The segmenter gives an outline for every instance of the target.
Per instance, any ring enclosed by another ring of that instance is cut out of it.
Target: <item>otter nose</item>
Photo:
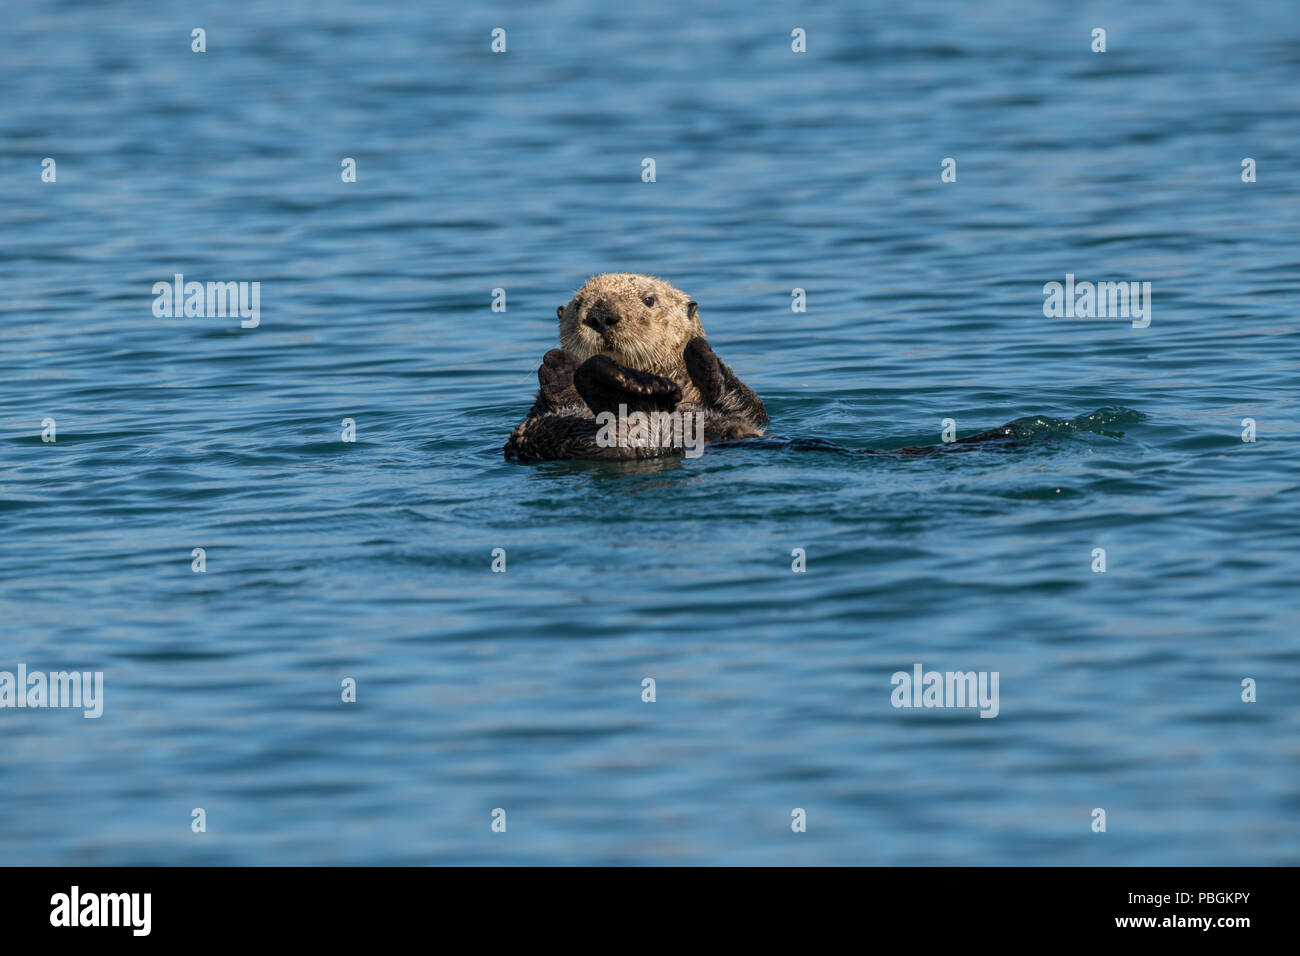
[[[619,323],[619,316],[604,299],[597,301],[590,307],[584,320],[586,325],[601,333]]]

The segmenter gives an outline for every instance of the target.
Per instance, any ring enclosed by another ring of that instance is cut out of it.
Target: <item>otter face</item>
[[[580,288],[568,304],[557,309],[561,346],[577,355],[580,361],[602,353],[624,366],[670,376],[683,365],[682,350],[691,339],[704,334],[697,315],[697,304],[671,285],[654,277],[628,273],[612,273],[593,277]]]

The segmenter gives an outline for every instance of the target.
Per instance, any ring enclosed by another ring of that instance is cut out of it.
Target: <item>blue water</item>
[[[1300,20],[1291,2],[1092,4],[1018,2],[863,5],[340,2],[280,0],[273,4],[43,3],[6,8],[0,69],[0,669],[103,671],[105,712],[0,709],[0,861],[11,864],[1300,864],[1298,405]],[[766,401],[775,435],[881,449],[937,443],[946,417],[962,436],[1017,419],[1038,426],[1019,448],[906,458],[746,446],[710,449],[701,459],[627,465],[505,463],[500,445],[531,403],[540,356],[556,342],[555,311],[592,272],[655,272],[695,297],[714,348]],[[893,708],[890,677],[914,666],[1000,674],[1000,714]],[[1150,327],[1120,319],[1044,318],[1042,285],[1069,275],[1153,284]],[[180,272],[189,280],[261,282],[261,320],[154,317],[152,285]],[[1089,51],[1094,26],[1108,29],[1107,53]],[[192,28],[206,29],[207,53],[190,52]],[[496,26],[507,29],[507,53],[488,49]],[[940,182],[943,158],[957,159],[957,182]],[[357,183],[340,181],[343,157],[356,159]],[[793,28],[807,30],[807,53],[790,51]]]

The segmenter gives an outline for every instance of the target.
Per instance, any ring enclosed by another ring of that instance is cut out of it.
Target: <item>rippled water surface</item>
[[[1293,3],[983,4],[464,4],[281,0],[250,5],[52,2],[6,10],[0,65],[0,670],[103,670],[105,712],[0,709],[0,858],[7,863],[1300,864],[1297,340],[1300,22]],[[499,447],[531,402],[539,357],[556,342],[555,309],[594,271],[659,273],[695,297],[715,348],[766,400],[774,435],[880,449],[938,443],[945,417],[964,435],[1016,420],[1030,437],[1016,447],[905,459],[757,444],[711,449],[700,459],[631,465],[505,463]],[[1000,714],[892,708],[890,677],[915,666],[1000,674]],[[1043,284],[1066,278],[1151,282],[1151,322],[1043,317]],[[151,286],[180,272],[193,281],[260,281],[260,320],[155,317]],[[1089,51],[1095,26],[1108,29],[1108,53]],[[507,29],[507,53],[488,49],[496,26]],[[193,28],[206,29],[207,53],[190,52]],[[358,182],[341,182],[343,157],[356,159]],[[943,158],[957,160],[957,182],[940,182]],[[791,833],[792,809],[807,811],[807,833]],[[793,28],[807,30],[807,53],[791,52]]]

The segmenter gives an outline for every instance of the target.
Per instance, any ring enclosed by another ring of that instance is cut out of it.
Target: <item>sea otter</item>
[[[561,348],[547,352],[538,371],[540,391],[525,420],[513,430],[503,449],[506,459],[525,461],[573,459],[635,459],[698,454],[706,442],[765,438],[760,444],[799,450],[911,457],[997,446],[1008,451],[1036,431],[1033,422],[1016,422],[940,445],[912,446],[888,450],[850,449],[817,439],[767,439],[763,427],[769,420],[761,399],[719,360],[705,338],[696,302],[662,279],[639,274],[611,273],[590,278],[566,305],[557,308]]]
[[[698,316],[698,304],[672,285],[655,277],[629,273],[612,273],[591,277],[557,313],[561,348],[548,351],[538,372],[540,391],[525,420],[513,430],[503,450],[508,459],[529,461],[585,458],[624,459],[690,454],[703,442],[761,437],[768,418],[761,399],[713,354]]]

